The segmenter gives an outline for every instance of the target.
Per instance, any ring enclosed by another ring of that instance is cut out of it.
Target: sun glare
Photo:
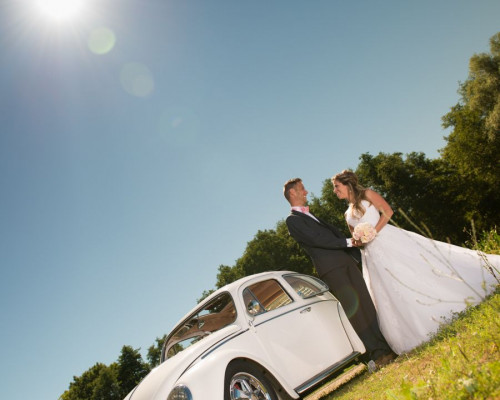
[[[82,0],[36,0],[37,5],[42,12],[49,17],[59,21],[64,21],[73,19],[77,17],[82,13],[84,1]]]

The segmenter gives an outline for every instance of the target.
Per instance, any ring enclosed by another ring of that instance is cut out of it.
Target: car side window
[[[232,323],[236,320],[236,310],[233,299],[229,293],[224,293],[208,303],[202,308],[188,318],[169,335],[164,346],[165,359],[170,358],[194,344],[198,342],[210,334],[219,330]]]
[[[254,316],[260,314],[282,307],[293,302],[291,298],[276,280],[272,279],[253,284],[245,289],[243,293],[243,300],[249,314],[254,315]]]
[[[290,285],[296,292],[300,297],[305,298],[309,298],[326,292],[330,289],[324,282],[314,277],[298,274],[290,274],[283,277]]]

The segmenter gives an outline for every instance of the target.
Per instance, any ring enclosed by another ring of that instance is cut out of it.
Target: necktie
[[[304,207],[300,207],[300,211],[303,213],[309,213],[309,207],[307,206],[302,206]]]

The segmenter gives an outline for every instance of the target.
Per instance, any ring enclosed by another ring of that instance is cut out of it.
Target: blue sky
[[[270,229],[289,212],[281,187],[288,178],[302,176],[308,191],[319,195],[323,181],[344,168],[355,168],[362,153],[421,151],[433,159],[444,145],[441,117],[458,101],[458,82],[467,79],[469,58],[475,53],[489,52],[489,38],[500,30],[500,1],[348,1],[89,0],[84,10],[65,21],[56,21],[37,10],[34,0],[4,0],[0,6],[0,187],[0,293],[2,360],[2,398],[56,400],[72,380],[97,362],[110,363],[116,360],[123,344],[142,349],[142,353],[191,308],[204,290],[213,288],[219,264],[232,265],[259,229]]]

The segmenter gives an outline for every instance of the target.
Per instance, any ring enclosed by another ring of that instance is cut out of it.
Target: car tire
[[[252,398],[258,400],[278,400],[274,388],[261,370],[253,364],[245,361],[238,360],[230,364],[227,369],[225,374],[224,397],[225,400],[235,400]]]

